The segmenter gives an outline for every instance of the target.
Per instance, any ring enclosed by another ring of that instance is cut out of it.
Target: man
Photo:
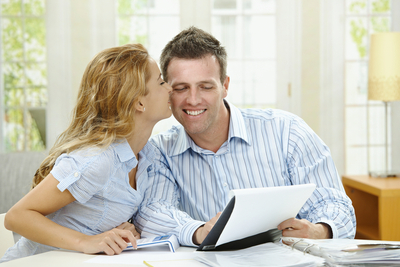
[[[224,99],[228,93],[230,78],[226,75],[227,57],[225,50],[213,36],[195,27],[191,27],[180,33],[166,45],[162,53],[160,63],[164,79],[172,86],[171,105],[173,114],[182,126],[174,127],[167,132],[153,137],[150,142],[157,147],[154,167],[148,169],[148,178],[152,184],[142,208],[136,219],[136,225],[144,231],[155,234],[169,232],[176,235],[182,245],[198,245],[204,240],[229,199],[228,194],[231,189],[295,185],[300,184],[315,183],[317,188],[301,209],[297,217],[286,220],[278,226],[284,236],[315,238],[353,238],[355,234],[355,216],[351,201],[346,195],[328,149],[315,133],[298,117],[287,112],[276,110],[239,109]],[[279,205],[279,203],[266,203],[266,205]]]

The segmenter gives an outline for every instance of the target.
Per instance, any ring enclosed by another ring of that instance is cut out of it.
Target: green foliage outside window
[[[378,17],[372,17],[370,22],[371,24],[371,31],[369,32],[362,18],[355,18],[350,21],[350,29],[349,29],[352,40],[356,46],[358,52],[361,59],[365,58],[367,54],[367,38],[371,32],[385,32],[390,31],[390,22],[388,17],[376,16]],[[384,14],[390,12],[390,0],[370,0],[370,4],[371,8],[370,12],[372,15],[377,14]],[[348,11],[353,14],[366,14],[368,10],[367,0],[360,0],[358,1],[353,1],[350,3]]]
[[[148,6],[152,6],[154,3],[150,0],[117,0],[117,12],[119,17],[118,22],[118,45],[123,45],[129,43],[140,43],[146,46],[148,41],[146,30],[146,16],[148,12],[147,10]]]
[[[366,43],[364,42],[366,35],[367,37],[368,32],[364,25],[363,26],[363,21],[360,19],[355,19],[350,22],[350,34],[354,43],[356,44],[357,48],[360,58],[364,58],[366,55]]]
[[[0,3],[1,35],[1,86],[3,89],[0,98],[3,117],[2,122],[5,152],[31,150],[37,151],[46,149],[35,120],[32,116],[34,110],[45,110],[48,101],[47,90],[46,56],[45,31],[45,0],[8,0]]]

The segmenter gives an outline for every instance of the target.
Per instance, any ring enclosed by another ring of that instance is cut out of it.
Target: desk
[[[242,250],[232,252],[236,256],[231,256],[223,262],[217,257],[218,261],[211,260],[214,265],[223,267],[227,266],[299,266],[302,262],[303,266],[322,266],[321,262],[322,258],[309,255],[292,248],[270,243],[265,244]],[[139,265],[113,263],[115,264],[103,263],[99,264],[86,262],[86,261],[98,256],[94,255],[89,255],[77,252],[70,251],[56,250],[7,262],[1,264],[1,267],[19,267],[23,266],[36,267],[90,267],[99,266],[103,267],[116,266],[136,266],[147,267],[143,264]],[[353,240],[351,239],[319,239],[314,240],[318,245],[337,250],[337,249],[351,246],[355,244],[370,243],[387,243],[387,241]],[[180,247],[175,254],[186,252],[192,253],[195,249],[186,247]],[[207,266],[197,263],[192,263],[187,265],[180,265],[178,266],[191,267]],[[242,257],[246,256],[252,259],[243,264],[238,256]],[[217,256],[221,256],[223,252],[195,252],[198,253],[204,253],[208,255],[215,253]],[[255,257],[264,264],[262,265],[258,262],[254,261]],[[390,242],[392,243],[400,245],[400,242]],[[117,256],[106,256],[109,257],[119,257]],[[305,261],[311,264],[304,264]],[[291,262],[291,264],[286,263]],[[310,263],[315,263],[314,265]]]
[[[78,252],[73,251],[61,250],[52,251],[43,253],[3,263],[0,266],[3,267],[19,267],[23,266],[28,267],[55,267],[53,266],[62,267],[91,267],[99,265],[102,267],[111,267],[119,264],[101,264],[85,263],[89,260],[97,256],[98,255],[90,255]],[[195,251],[195,248],[183,247],[178,248],[178,252],[191,252]],[[130,264],[128,265],[124,264],[120,266],[144,267],[144,264],[140,265]]]
[[[363,239],[388,240],[400,240],[400,178],[376,178],[365,175],[359,176],[343,176],[342,181],[347,194],[352,201],[355,209],[357,224],[356,238]]]

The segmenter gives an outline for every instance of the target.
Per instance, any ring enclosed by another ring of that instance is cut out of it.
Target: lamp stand
[[[388,142],[388,106],[388,101],[383,101],[385,106],[385,171],[388,175],[389,173],[389,158],[388,153],[389,155]]]
[[[385,170],[383,171],[370,171],[369,174],[370,176],[375,177],[385,178],[390,177],[400,177],[400,174],[392,171],[389,168],[389,147],[388,142],[389,136],[389,132],[388,127],[389,129],[388,116],[388,101],[382,101],[384,102],[385,110]]]

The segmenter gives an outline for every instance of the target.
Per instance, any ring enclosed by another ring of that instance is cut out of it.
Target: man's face
[[[190,136],[213,134],[221,127],[221,112],[224,107],[223,98],[227,97],[227,93],[229,82],[228,76],[222,86],[220,79],[220,69],[219,64],[215,56],[208,55],[199,59],[183,59],[175,58],[171,60],[168,66],[168,83],[172,86],[173,90],[171,97],[171,106],[173,114],[178,121],[182,124]]]

